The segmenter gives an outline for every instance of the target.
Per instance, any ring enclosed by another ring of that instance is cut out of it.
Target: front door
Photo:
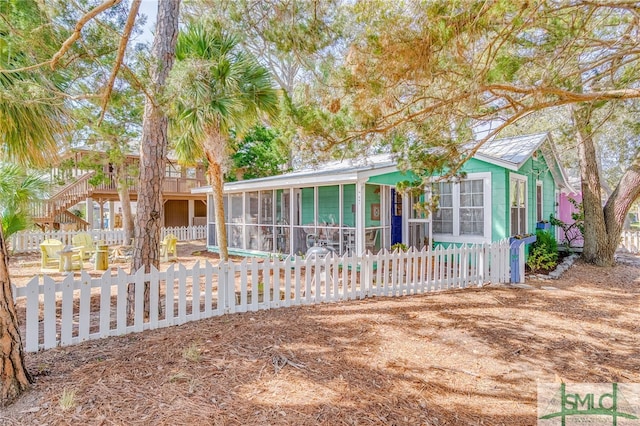
[[[391,197],[392,201],[391,206],[391,245],[402,242],[402,195],[393,188],[391,190]]]

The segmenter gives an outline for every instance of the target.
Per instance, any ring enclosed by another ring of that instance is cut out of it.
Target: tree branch
[[[65,40],[59,51],[55,53],[49,62],[51,69],[54,69],[60,59],[80,37],[81,31],[84,25],[100,13],[120,3],[123,0],[105,0],[104,2],[88,12],[78,20],[71,36]]]
[[[100,125],[104,117],[117,75],[123,60],[126,49],[135,21],[141,2],[141,0],[133,0],[126,24],[122,34],[116,59],[112,72],[103,96],[102,107],[101,113],[97,124]]]
[[[570,91],[553,87],[521,87],[509,84],[493,84],[480,88],[484,91],[503,91],[521,94],[532,95],[551,95],[556,96],[561,100],[575,102],[588,102],[600,100],[608,100],[625,99],[640,98],[640,89],[631,88],[623,89],[617,89],[580,93]]]

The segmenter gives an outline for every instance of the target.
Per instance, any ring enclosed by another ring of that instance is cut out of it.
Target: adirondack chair
[[[177,261],[177,237],[172,234],[168,234],[161,243],[160,252],[161,261],[165,262],[169,262],[169,256],[170,256]]]
[[[61,255],[65,247],[61,241],[54,239],[49,239],[44,241],[40,244],[41,252],[41,269],[48,269],[57,268],[59,271],[75,269],[82,269],[83,265],[82,261],[81,252],[79,249],[71,249],[69,255]],[[70,263],[68,266],[64,264],[67,257]]]
[[[82,256],[82,259],[85,260],[89,259],[96,251],[94,243],[91,236],[87,233],[79,233],[72,238],[72,243],[75,248],[79,248]]]
[[[135,238],[131,238],[129,244],[125,244],[118,246],[114,247],[111,256],[114,261],[121,260],[127,261],[130,260],[133,253],[135,242]]]

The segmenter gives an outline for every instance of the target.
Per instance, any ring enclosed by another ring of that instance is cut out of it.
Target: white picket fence
[[[61,241],[66,245],[71,245],[73,237],[80,233],[89,233],[95,241],[102,240],[108,245],[120,245],[124,244],[124,232],[121,228],[114,230],[69,231],[51,231],[43,232],[25,231],[17,233],[11,236],[9,250],[14,253],[38,252],[40,249],[40,243],[47,239],[56,239]],[[162,238],[168,234],[172,233],[177,237],[178,241],[189,241],[202,239],[206,239],[206,225],[200,226],[178,227],[172,227],[162,228],[161,232]]]
[[[375,296],[400,296],[493,283],[509,282],[509,241],[497,243],[462,247],[438,248],[431,251],[387,252],[359,257],[288,257],[284,259],[244,259],[241,263],[197,264],[189,269],[180,264],[172,265],[165,273],[154,269],[146,275],[142,269],[132,276],[119,269],[114,276],[108,270],[101,278],[93,278],[83,271],[77,279],[71,273],[60,283],[47,276],[33,278],[25,287],[13,288],[16,302],[24,301],[26,312],[24,336],[25,348],[28,352],[74,344],[88,340],[165,327],[229,313],[261,310],[305,304],[315,304],[365,298]],[[127,290],[130,285],[135,289],[134,315],[132,319],[127,319]],[[143,315],[144,282],[149,282],[150,310],[148,318]]]
[[[618,249],[621,250],[636,254],[640,253],[640,231],[634,231],[626,230],[622,231],[620,243]]]

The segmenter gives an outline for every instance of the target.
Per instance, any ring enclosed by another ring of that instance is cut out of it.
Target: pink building
[[[570,199],[574,200],[579,204],[582,200],[582,194],[579,192],[575,192],[570,194],[560,193],[559,198],[558,215],[558,219],[568,224],[572,224],[576,221],[572,218],[572,213],[577,213],[578,209],[571,203]],[[557,239],[560,244],[567,244],[573,247],[583,247],[583,238],[581,233],[577,227],[573,227],[569,228],[566,235],[564,230],[557,226]]]

